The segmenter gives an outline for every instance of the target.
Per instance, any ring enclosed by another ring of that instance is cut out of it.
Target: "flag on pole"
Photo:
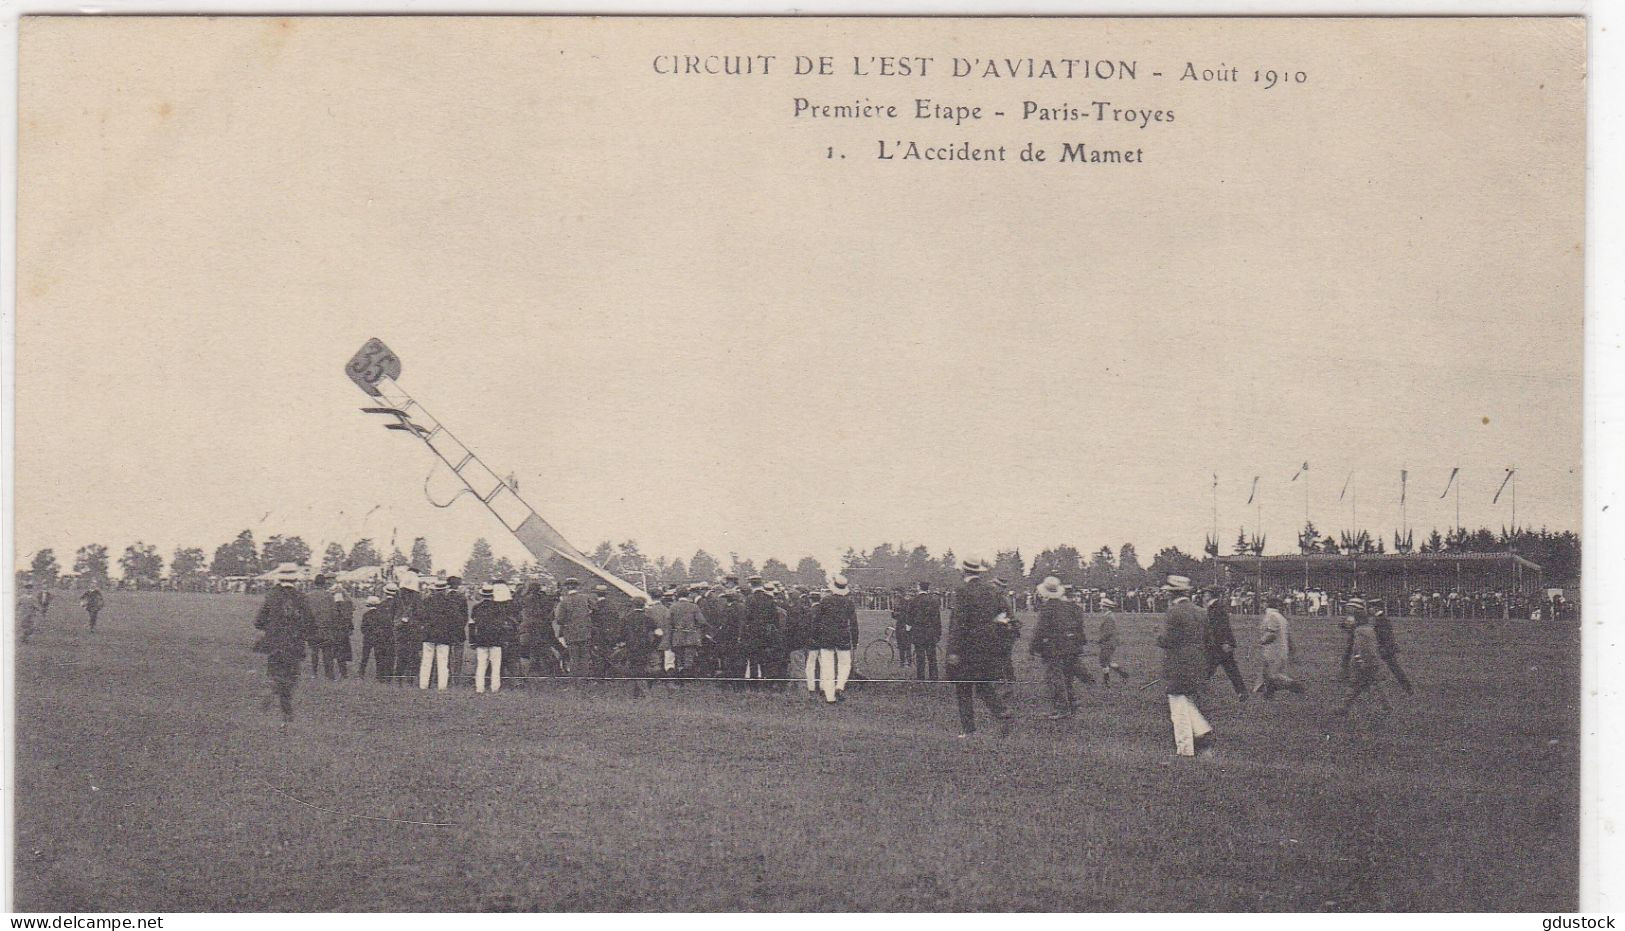
[[[1353,471],[1351,470],[1339,495],[1339,501],[1341,502],[1345,496],[1352,479]]]
[[[1492,500],[1492,504],[1497,503],[1501,495],[1515,472],[1514,468],[1506,468],[1506,475]]]
[[[1309,470],[1309,463],[1304,462],[1294,475],[1290,481],[1295,482],[1300,475]]]
[[[1401,504],[1405,503],[1406,499],[1408,480],[1408,470],[1402,469],[1401,474]]]
[[[1459,467],[1454,467],[1451,472],[1446,487],[1439,497],[1442,499],[1447,496],[1456,480],[1459,472]]]
[[[1255,475],[1252,485],[1250,494],[1247,503],[1252,504],[1256,495],[1258,484],[1260,477]]]

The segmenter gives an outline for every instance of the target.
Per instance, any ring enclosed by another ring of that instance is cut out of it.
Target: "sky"
[[[1400,35],[1378,22],[1306,43],[1282,28],[1116,21],[1078,33],[986,20],[975,35],[919,23],[759,22],[726,37],[730,49],[920,49],[943,58],[986,48],[1062,56],[1082,46],[1167,64],[1205,56],[1298,62],[1314,77],[1295,95],[1167,85],[1097,88],[836,78],[811,86],[784,75],[726,81],[655,76],[653,54],[717,48],[713,23],[437,21],[43,20],[22,32],[15,539],[19,561],[48,546],[66,567],[81,544],[217,547],[245,528],[325,543],[427,537],[442,565],[460,564],[478,535],[515,560],[524,553],[474,501],[435,508],[455,485],[422,447],[370,417],[341,367],[368,337],[382,338],[404,361],[401,382],[579,547],[634,538],[646,554],[837,559],[846,548],[898,542],[969,553],[1134,543],[1145,560],[1166,544],[1197,553],[1216,520],[1223,545],[1259,524],[1275,553],[1291,549],[1306,514],[1324,531],[1353,528],[1353,488],[1360,526],[1388,538],[1399,521],[1400,469],[1410,472],[1408,520],[1420,533],[1454,523],[1456,500],[1439,496],[1458,465],[1466,526],[1509,524],[1511,500],[1490,501],[1508,468],[1516,466],[1518,523],[1578,530],[1581,499],[1583,135],[1580,40],[1437,21]],[[1131,127],[813,125],[790,115],[793,96],[959,99],[1015,109],[1024,98],[1100,95],[1176,111],[1173,124]],[[1130,168],[886,163],[871,157],[876,137],[1144,146],[1147,163]],[[1245,503],[1257,475],[1262,509]]]

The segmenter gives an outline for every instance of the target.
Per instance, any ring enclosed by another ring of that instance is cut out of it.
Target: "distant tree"
[[[494,567],[493,553],[490,544],[484,537],[476,539],[473,544],[470,555],[463,568],[462,576],[475,586],[490,578]]]
[[[109,557],[107,549],[104,545],[93,543],[80,547],[76,553],[73,571],[79,578],[81,583],[90,582],[101,588],[109,585]]]
[[[1115,559],[1112,549],[1108,546],[1103,546],[1091,555],[1089,566],[1086,571],[1086,584],[1091,587],[1102,588],[1111,588],[1116,586],[1116,570]]]
[[[177,547],[172,556],[170,563],[170,579],[178,587],[184,590],[200,590],[206,581],[207,577],[205,552],[200,548],[195,547],[189,548]]]
[[[1119,584],[1126,588],[1136,588],[1146,583],[1147,579],[1147,573],[1138,560],[1136,549],[1132,543],[1123,543],[1119,549],[1117,571]]]
[[[410,566],[410,561],[401,551],[398,546],[393,548],[387,564],[391,569],[402,566]]]
[[[842,557],[842,569],[857,568],[866,568],[868,565],[866,554],[860,552],[848,546]]]
[[[297,565],[309,565],[311,551],[308,545],[298,536],[290,536],[285,538],[280,535],[273,535],[262,544],[261,563],[270,568],[282,563],[293,563]]]
[[[716,580],[720,573],[721,567],[717,559],[703,549],[698,549],[688,561],[687,574],[691,580],[708,583]]]
[[[788,585],[793,582],[793,575],[787,564],[776,558],[770,557],[764,561],[760,573],[764,579]]]
[[[360,538],[351,548],[343,559],[344,569],[353,569],[371,566],[378,566],[383,564],[383,560],[371,538]]]
[[[1170,575],[1195,576],[1203,566],[1200,562],[1177,547],[1165,547],[1156,554],[1149,571],[1153,577],[1152,581],[1160,582]]]
[[[1341,552],[1338,541],[1330,535],[1322,538],[1319,544],[1319,549],[1322,554],[1336,555]]]
[[[510,559],[505,556],[498,556],[495,561],[492,570],[492,578],[499,578],[505,580],[512,578],[516,575],[516,568]]]
[[[211,573],[217,576],[249,576],[259,574],[263,569],[258,549],[251,531],[246,529],[238,534],[234,540],[217,548],[211,562]]]
[[[163,561],[155,546],[139,542],[129,545],[119,560],[119,564],[126,580],[138,587],[157,585],[162,577]]]
[[[936,562],[932,557],[928,548],[923,545],[918,545],[908,551],[904,559],[904,579],[912,585],[922,581],[930,581],[937,568]]]
[[[729,572],[737,576],[742,582],[752,576],[759,574],[752,559],[740,559],[737,553],[730,553],[730,563]]]
[[[684,582],[689,580],[689,568],[682,558],[678,557],[668,563],[662,576],[663,580],[675,582]]]
[[[616,571],[620,573],[633,574],[640,572],[650,574],[653,568],[635,540],[628,539],[619,544],[616,549],[617,563]]]
[[[822,589],[827,583],[826,572],[818,560],[810,556],[805,556],[798,561],[794,575],[794,583],[805,586],[811,589]]]
[[[995,555],[993,575],[998,578],[1003,578],[1013,586],[1020,585],[1027,576],[1025,561],[1020,552],[1019,548],[1007,550],[999,550]]]
[[[1034,559],[1027,581],[1033,585],[1040,584],[1045,577],[1054,576],[1064,583],[1076,585],[1085,583],[1085,572],[1081,555],[1074,545],[1063,545],[1041,551]]]
[[[54,588],[60,575],[60,568],[52,548],[45,548],[38,551],[33,555],[30,565],[31,577],[37,585],[46,588]]]
[[[345,568],[345,562],[346,552],[342,544],[333,541],[325,548],[320,570],[323,574],[334,575],[341,571]]]
[[[1445,546],[1444,541],[1436,527],[1430,533],[1428,537],[1423,543],[1419,552],[1426,554],[1434,554],[1442,552]]]
[[[1305,526],[1298,536],[1298,545],[1301,553],[1306,554],[1317,552],[1321,537],[1320,533],[1311,520],[1306,522]]]
[[[411,546],[410,555],[408,564],[413,571],[420,574],[430,574],[433,570],[433,564],[430,550],[425,538],[420,536],[415,538]]]
[[[1233,554],[1238,555],[1245,555],[1251,552],[1252,546],[1244,527],[1239,530],[1238,536],[1233,546]]]
[[[616,553],[613,545],[610,541],[606,540],[600,542],[589,556],[590,560],[596,565],[608,571],[614,572],[613,566],[616,561]]]

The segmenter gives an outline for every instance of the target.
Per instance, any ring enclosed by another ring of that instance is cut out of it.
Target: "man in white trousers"
[[[812,631],[812,646],[816,649],[819,680],[826,704],[834,704],[844,700],[844,691],[850,674],[853,650],[857,641],[857,621],[855,608],[849,596],[848,582],[844,575],[836,574],[830,580],[829,591],[814,608]]]
[[[1164,650],[1163,677],[1168,697],[1170,719],[1173,729],[1177,756],[1194,757],[1199,751],[1205,758],[1212,755],[1211,743],[1212,729],[1193,701],[1193,697],[1202,686],[1208,676],[1208,662],[1205,644],[1206,614],[1192,603],[1190,595],[1192,587],[1188,577],[1171,575],[1164,587],[1172,599],[1165,617],[1164,628],[1156,642]]]
[[[481,600],[472,608],[471,638],[476,658],[475,691],[482,694],[486,689],[487,670],[489,670],[490,692],[500,691],[503,656],[503,645],[510,637],[513,624],[511,610],[511,591],[505,583],[491,583],[480,587]]]
[[[448,688],[451,644],[464,642],[466,623],[466,604],[461,595],[449,592],[446,581],[438,578],[432,584],[433,589],[422,610],[426,618],[419,673],[419,690],[428,690],[432,669],[439,668],[438,690],[444,691]]]

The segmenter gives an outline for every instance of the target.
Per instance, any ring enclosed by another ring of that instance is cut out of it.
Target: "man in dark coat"
[[[563,671],[567,649],[558,636],[554,625],[559,599],[557,595],[547,592],[539,583],[531,583],[522,599],[520,613],[520,638],[523,651],[528,662],[528,675],[532,677],[557,674]]]
[[[741,683],[735,680],[743,679],[744,667],[741,652],[741,635],[744,624],[746,609],[742,598],[736,589],[728,589],[721,593],[719,613],[714,620],[714,646],[721,676],[727,681],[724,688],[733,689],[741,688]]]
[[[740,637],[740,654],[743,661],[744,679],[765,680],[768,671],[775,665],[775,657],[782,639],[779,622],[779,610],[776,601],[766,590],[761,577],[752,577],[750,581],[752,590],[746,602]],[[763,683],[751,682],[750,687],[758,687]]]
[[[1002,628],[1009,624],[1004,596],[984,579],[989,568],[981,560],[967,559],[960,564],[965,581],[955,594],[947,643],[947,669],[949,678],[955,680],[956,700],[961,723],[960,738],[968,738],[975,730],[974,699],[980,696],[993,716],[1001,722],[1000,734],[1007,734],[1009,715],[997,691],[997,684],[1003,674],[1008,636]]]
[[[1046,717],[1052,720],[1070,717],[1075,713],[1076,704],[1072,681],[1077,675],[1077,660],[1085,643],[1082,607],[1066,599],[1066,593],[1058,578],[1050,576],[1036,589],[1042,601],[1038,613],[1038,623],[1029,647],[1030,654],[1042,658],[1045,670],[1045,681],[1052,710]]]
[[[891,613],[898,666],[905,668],[912,664],[913,652],[912,622],[910,611],[912,600],[903,588],[898,588],[893,591]]]
[[[581,590],[578,579],[568,578],[563,582],[562,594],[556,607],[556,620],[559,636],[565,645],[568,674],[572,676],[586,676],[592,674],[593,600]]]
[[[392,610],[392,623],[395,639],[395,675],[397,684],[408,684],[416,674],[425,637],[424,628],[424,598],[416,587],[416,581],[402,586],[393,601]]]
[[[593,636],[592,674],[598,676],[608,675],[611,671],[611,656],[623,633],[623,622],[620,610],[609,599],[607,586],[601,584],[595,587],[595,597],[590,614]]]
[[[698,665],[713,676],[724,674],[725,663],[719,639],[723,625],[724,603],[719,589],[709,586],[704,588],[697,601],[700,613],[704,620],[702,627],[702,642],[699,651]]]
[[[348,664],[352,657],[351,636],[355,628],[354,613],[354,604],[336,582],[326,593],[322,603],[317,606],[322,669],[324,676],[330,680],[336,678],[347,679]]]
[[[256,649],[267,654],[267,668],[274,694],[281,706],[283,731],[292,717],[292,696],[308,641],[317,640],[316,619],[308,602],[290,580],[280,582],[271,590],[256,616],[255,627],[263,632]]]
[[[98,588],[94,586],[81,595],[81,602],[87,612],[90,630],[94,631],[96,627],[98,616],[104,606],[104,595]]]
[[[483,694],[488,677],[491,693],[501,691],[504,647],[511,637],[513,622],[509,589],[505,583],[483,585],[480,591],[481,598],[471,609],[469,629],[471,642],[475,651],[475,691]]]
[[[926,580],[919,583],[919,591],[908,603],[909,631],[915,662],[917,679],[934,681],[938,680],[938,645],[941,637],[942,625],[940,596],[931,591],[931,583]]]
[[[1211,588],[1205,592],[1206,611],[1205,648],[1208,660],[1208,677],[1216,669],[1223,667],[1239,700],[1245,702],[1248,698],[1248,692],[1235,656],[1236,641],[1226,604],[1225,594],[1221,589]]]
[[[636,595],[621,621],[621,631],[613,653],[617,658],[616,675],[631,679],[631,691],[634,698],[643,697],[647,685],[646,678],[655,655],[654,621],[648,610],[648,600]]]
[[[1208,660],[1205,612],[1195,606],[1190,599],[1191,583],[1187,577],[1170,575],[1165,587],[1172,597],[1157,644],[1164,650],[1163,677],[1168,698],[1177,756],[1193,756],[1200,750],[1204,756],[1210,756],[1211,727],[1194,704],[1194,697],[1212,672]]]
[[[360,624],[362,639],[361,657],[358,663],[358,678],[364,679],[369,659],[375,663],[375,674],[378,681],[384,681],[393,670],[394,661],[394,633],[392,628],[393,602],[396,592],[390,591],[391,586],[385,590],[386,598],[371,596],[367,598]]]
[[[432,670],[438,669],[437,690],[444,691],[449,687],[451,647],[465,642],[468,617],[467,604],[462,595],[450,591],[445,581],[437,581],[424,606],[424,641],[420,657],[418,682],[420,690],[428,690]]]
[[[858,641],[857,617],[855,607],[849,594],[849,585],[844,575],[836,574],[830,578],[829,592],[820,599],[814,608],[811,631],[811,643],[818,653],[819,680],[827,705],[844,700],[844,689],[849,676],[852,662],[852,652]]]
[[[1353,597],[1345,605],[1346,616],[1353,618],[1356,628],[1365,618],[1370,620],[1378,647],[1378,655],[1388,667],[1403,691],[1408,695],[1414,693],[1413,687],[1397,660],[1397,644],[1394,637],[1392,622],[1384,607],[1375,603],[1369,604],[1359,597]],[[1351,657],[1355,646],[1354,629],[1350,628],[1342,661],[1342,675],[1345,680],[1349,678]]]

